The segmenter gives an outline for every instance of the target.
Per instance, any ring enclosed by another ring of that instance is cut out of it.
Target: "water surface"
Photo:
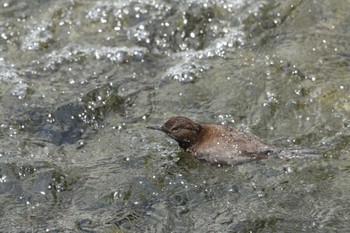
[[[7,232],[271,232],[347,232],[350,227],[349,221],[350,163],[349,152],[350,132],[350,46],[349,41],[350,1],[151,1],[9,1],[0,2],[0,228]],[[184,115],[200,122],[226,124],[249,131],[280,147],[303,148],[316,148],[323,153],[323,157],[286,160],[273,159],[229,167],[219,168],[189,158],[174,142],[158,132],[149,131],[144,126],[162,123],[172,115]]]

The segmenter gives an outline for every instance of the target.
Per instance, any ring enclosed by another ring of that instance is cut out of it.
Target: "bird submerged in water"
[[[183,116],[176,116],[169,119],[161,126],[148,126],[147,128],[164,132],[170,137],[177,141],[180,147],[197,159],[208,162],[212,164],[223,165],[234,165],[255,160],[264,159],[271,157],[289,157],[304,154],[316,155],[318,152],[311,150],[285,150],[279,149],[272,145],[265,143],[258,137],[254,135],[237,129],[222,125],[212,124],[199,124]]]

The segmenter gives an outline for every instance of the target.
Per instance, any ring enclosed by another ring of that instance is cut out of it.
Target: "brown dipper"
[[[187,118],[182,116],[175,116],[166,121],[164,125],[160,126],[148,126],[148,128],[155,130],[160,130],[178,142],[179,146],[196,158],[200,160],[206,161],[212,164],[229,165],[234,165],[255,160],[268,158],[273,156],[284,157],[291,155],[294,156],[297,154],[304,153],[314,155],[318,153],[314,151],[306,150],[302,152],[304,150],[282,150],[263,142],[261,139],[254,135],[237,129],[222,125],[210,124],[198,124]]]

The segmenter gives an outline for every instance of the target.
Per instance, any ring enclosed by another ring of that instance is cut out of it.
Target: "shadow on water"
[[[132,94],[124,99],[117,94],[118,88],[108,84],[107,84],[85,94],[78,103],[78,101],[65,104],[58,107],[53,111],[49,111],[45,108],[30,109],[30,111],[19,114],[10,124],[15,128],[42,139],[50,143],[61,145],[66,143],[73,144],[79,140],[89,138],[94,129],[98,129],[100,124],[109,113],[123,114],[125,104],[130,104],[133,98]]]

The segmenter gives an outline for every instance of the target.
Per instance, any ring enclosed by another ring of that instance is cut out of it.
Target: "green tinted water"
[[[349,166],[349,100],[350,76],[349,33],[350,7],[349,1],[256,1],[252,2],[198,1],[176,2],[169,1],[139,2],[107,1],[4,1],[0,5],[0,177],[1,229],[7,232],[71,232],[80,231],[103,232],[346,232],[349,228]],[[184,115],[200,122],[224,123],[251,131],[269,142],[281,147],[316,148],[325,153],[322,158],[287,160],[274,159],[225,168],[218,168],[190,159],[173,141],[158,133],[145,129],[146,125],[163,122],[172,115]]]

